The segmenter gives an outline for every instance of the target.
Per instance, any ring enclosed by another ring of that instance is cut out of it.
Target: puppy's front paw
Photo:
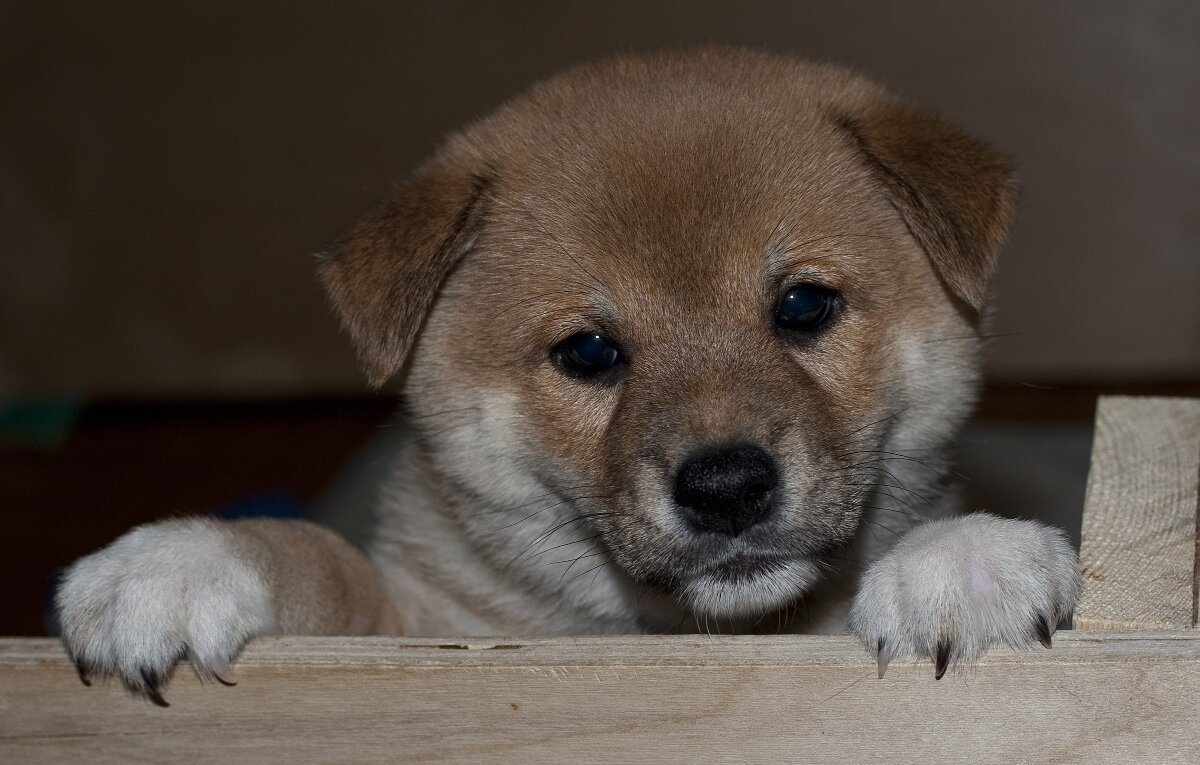
[[[892,657],[916,656],[933,658],[936,678],[941,678],[949,663],[972,661],[993,644],[1002,643],[1022,648],[1037,640],[1049,649],[1056,624],[1072,610],[1081,583],[1077,556],[1062,531],[1031,521],[1012,520],[981,513],[927,523],[911,531],[864,575],[851,612],[851,628],[878,657],[880,678]]]
[[[91,677],[117,675],[128,688],[165,707],[162,690],[176,663],[187,656],[199,674],[233,684],[229,663],[249,638],[273,630],[275,618],[268,591],[258,574],[236,550],[232,536],[218,522],[200,518],[168,521],[135,528],[107,547],[74,563],[65,573],[55,596],[63,639],[85,685]]]

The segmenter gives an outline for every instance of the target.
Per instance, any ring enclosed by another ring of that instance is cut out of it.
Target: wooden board
[[[168,689],[169,709],[132,698],[112,684],[83,688],[56,642],[46,639],[0,639],[0,763],[108,762],[447,762],[514,763],[775,761],[824,763],[905,762],[1200,762],[1200,631],[1135,633],[1057,633],[1053,650],[996,651],[980,662],[935,681],[930,664],[893,664],[884,680],[876,680],[874,660],[847,636],[568,638],[466,643],[384,638],[277,638],[255,641],[235,667],[240,680],[235,688],[202,682],[183,669]]]
[[[1085,502],[1081,550],[1085,589],[1075,612],[1074,627],[1081,630],[1126,629],[1174,629],[1195,627],[1197,612],[1197,525],[1200,476],[1200,399],[1103,397],[1098,402],[1095,437]]]

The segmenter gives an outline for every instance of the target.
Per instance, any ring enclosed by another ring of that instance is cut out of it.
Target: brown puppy
[[[736,629],[843,630],[849,623],[885,665],[892,654],[931,656],[939,676],[951,660],[970,660],[992,643],[1044,641],[1073,604],[1078,580],[1075,556],[1057,530],[983,515],[959,517],[944,484],[944,451],[974,402],[984,295],[1015,202],[1008,164],[989,149],[844,70],[737,50],[707,49],[610,59],[544,82],[454,137],[389,200],[357,226],[320,272],[375,384],[399,374],[420,448],[403,454],[382,499],[371,565],[332,534],[301,523],[177,521],[139,528],[70,569],[58,595],[66,645],[85,675],[113,673],[155,698],[176,660],[187,655],[201,673],[228,678],[228,664],[248,638],[274,632],[450,634],[577,633]]]

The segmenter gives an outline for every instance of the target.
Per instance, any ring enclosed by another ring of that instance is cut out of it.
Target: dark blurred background
[[[991,3],[810,0],[539,2],[508,1],[104,3],[0,1],[0,533],[0,634],[38,634],[43,630],[44,594],[55,569],[109,541],[132,524],[167,515],[193,512],[311,514],[337,525],[341,509],[370,495],[371,471],[392,438],[393,399],[367,391],[313,277],[314,256],[428,152],[445,132],[481,115],[526,84],[572,63],[614,52],[686,43],[723,41],[847,64],[959,123],[1016,157],[1025,196],[996,287],[999,307],[980,422],[964,438],[963,466],[976,507],[1057,520],[1077,535],[1096,392],[1200,394],[1200,5],[1192,0]]]

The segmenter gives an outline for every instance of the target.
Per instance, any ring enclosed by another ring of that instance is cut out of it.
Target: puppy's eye
[[[613,369],[623,358],[618,346],[603,335],[587,332],[582,332],[572,335],[559,343],[551,350],[551,357],[561,371],[571,376],[579,378],[596,378]]]
[[[793,286],[783,293],[775,317],[775,322],[781,329],[797,331],[815,331],[827,323],[833,314],[838,301],[838,292],[816,284],[804,283]]]

